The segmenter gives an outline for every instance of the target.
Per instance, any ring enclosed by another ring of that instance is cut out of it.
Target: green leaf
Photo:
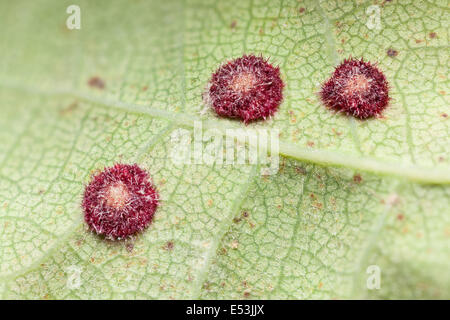
[[[81,1],[81,30],[68,30],[66,25],[68,1],[1,2],[0,11],[0,87],[0,298],[76,299],[253,298],[285,299],[318,298],[450,298],[449,258],[450,214],[449,102],[448,59],[449,12],[446,1],[383,2],[317,1],[242,1],[171,0],[146,2]],[[247,53],[261,54],[280,67],[285,86],[283,103],[273,119],[246,127],[280,131],[280,169],[276,175],[261,176],[259,165],[190,164],[178,165],[171,160],[171,134],[182,128],[193,133],[194,121],[203,120],[203,129],[245,128],[240,122],[217,118],[211,110],[204,113],[202,95],[212,73],[222,62]],[[149,229],[135,238],[116,242],[103,240],[87,230],[80,205],[84,187],[93,172],[118,162],[137,162],[150,172],[163,200]],[[390,82],[392,101],[383,118],[361,121],[331,112],[316,97],[321,83],[329,77],[335,65],[350,55],[378,63]],[[370,265],[380,269],[380,289],[369,289]],[[387,49],[394,49],[398,55],[387,56]]]

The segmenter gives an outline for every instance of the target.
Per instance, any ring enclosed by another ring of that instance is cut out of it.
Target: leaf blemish
[[[341,136],[342,134],[343,133],[338,131],[334,128],[332,128],[332,132],[337,136]]]
[[[305,169],[303,167],[297,166],[296,165],[295,170],[297,174],[305,175],[307,173]]]
[[[169,251],[173,250],[174,246],[174,242],[172,241],[168,241],[164,246],[163,248],[168,251]]]
[[[128,242],[125,247],[127,251],[127,252],[132,253],[134,248],[134,244],[130,242]]]
[[[362,178],[360,174],[355,174],[353,177],[353,181],[358,184],[360,184],[362,182]]]
[[[392,58],[397,56],[398,55],[398,51],[391,48],[390,47],[387,51],[387,55]]]
[[[88,80],[88,85],[93,88],[99,89],[101,90],[105,88],[105,83],[100,77],[96,76],[92,77]]]
[[[63,116],[71,114],[74,111],[78,108],[78,102],[76,101],[74,101],[66,107],[60,110],[60,115]]]

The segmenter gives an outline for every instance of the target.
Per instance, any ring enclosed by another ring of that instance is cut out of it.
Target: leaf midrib
[[[342,167],[360,171],[368,172],[386,176],[393,176],[418,183],[427,184],[450,184],[450,169],[442,167],[428,167],[417,165],[409,165],[402,163],[395,163],[386,161],[373,157],[366,157],[356,156],[339,152],[332,150],[304,148],[292,143],[280,141],[279,146],[279,154],[285,157],[294,159],[298,161],[311,163],[326,166]],[[146,115],[155,118],[160,118],[183,127],[193,127],[195,121],[202,121],[202,130],[212,129],[212,128],[220,130],[225,135],[227,129],[237,129],[242,127],[235,123],[226,125],[216,120],[205,120],[201,118],[185,114],[173,113],[160,109],[152,108],[147,105],[140,105],[118,101],[103,99],[81,92],[71,90],[63,89],[49,91],[38,88],[21,86],[0,81],[0,86],[6,88],[20,90],[34,94],[51,95],[69,95],[88,102],[99,105],[141,115]],[[245,138],[234,136],[238,141],[250,144]]]

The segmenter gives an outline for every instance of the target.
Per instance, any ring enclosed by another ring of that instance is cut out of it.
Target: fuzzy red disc
[[[137,165],[117,164],[112,167],[106,168],[100,173],[92,178],[91,182],[86,186],[82,206],[84,210],[84,217],[91,230],[95,231],[98,235],[104,235],[107,239],[119,240],[130,236],[145,229],[151,221],[158,205],[158,194],[151,182],[147,173]]]
[[[320,93],[321,99],[326,106],[333,109],[353,116],[357,118],[364,119],[378,115],[385,109],[389,102],[389,86],[383,73],[374,65],[363,60],[351,59],[347,59],[336,68],[331,78],[323,84]]]
[[[279,67],[275,67],[268,63],[264,58],[251,55],[244,55],[244,56],[228,62],[221,66],[213,75],[209,83],[209,87],[205,97],[206,102],[215,110],[218,115],[230,118],[238,118],[247,123],[257,120],[264,119],[273,115],[277,110],[283,98],[282,92],[284,85],[280,77],[280,72]]]

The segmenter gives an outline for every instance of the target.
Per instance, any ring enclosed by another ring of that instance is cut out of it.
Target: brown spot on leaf
[[[353,177],[353,181],[358,184],[362,182],[362,178],[360,174],[355,174]]]
[[[429,37],[433,39],[437,37],[437,36],[436,32],[431,32],[430,34],[429,32]]]
[[[231,30],[232,29],[235,29],[237,25],[237,21],[235,20],[233,20],[230,25]]]
[[[238,223],[243,219],[236,217],[233,219],[233,222],[237,224]]]
[[[164,246],[163,248],[168,251],[169,251],[173,250],[174,246],[174,242],[172,241],[168,241]]]
[[[75,110],[76,110],[78,106],[78,102],[76,101],[74,101],[66,107],[60,110],[60,115],[63,116],[67,115],[71,113]]]
[[[392,57],[392,58],[397,56],[398,55],[398,51],[391,48],[390,47],[387,51],[387,55],[390,57]]]
[[[397,219],[400,221],[402,221],[404,218],[404,214],[400,213],[397,215]]]
[[[323,208],[323,204],[321,202],[315,201],[312,203],[312,206],[320,210]]]
[[[245,218],[249,217],[249,215],[248,211],[243,211],[242,216]]]
[[[294,111],[290,110],[291,111],[288,111],[290,118],[291,123],[296,123],[296,119]]]
[[[128,242],[125,247],[126,247],[127,252],[132,253],[134,248],[134,244],[130,242]]]
[[[299,9],[299,13],[303,13],[307,10],[303,7],[302,7]]]
[[[204,282],[203,287],[202,285],[203,289],[204,289],[209,291],[211,288],[211,283],[209,282]]]
[[[105,83],[100,77],[96,76],[89,78],[88,84],[90,87],[100,89],[104,89],[105,87]]]
[[[342,132],[337,131],[335,128],[332,128],[332,131],[335,135],[340,136],[342,135]]]
[[[306,173],[306,171],[303,167],[297,166],[295,168],[296,173],[299,174],[305,175]]]
[[[448,114],[447,113],[443,113],[442,112],[441,117],[446,118],[448,118]]]
[[[307,144],[307,146],[312,147],[314,147],[314,144],[316,144],[312,141],[308,141]]]
[[[249,298],[250,296],[250,292],[248,291],[244,291],[243,295],[245,299],[246,298]]]

